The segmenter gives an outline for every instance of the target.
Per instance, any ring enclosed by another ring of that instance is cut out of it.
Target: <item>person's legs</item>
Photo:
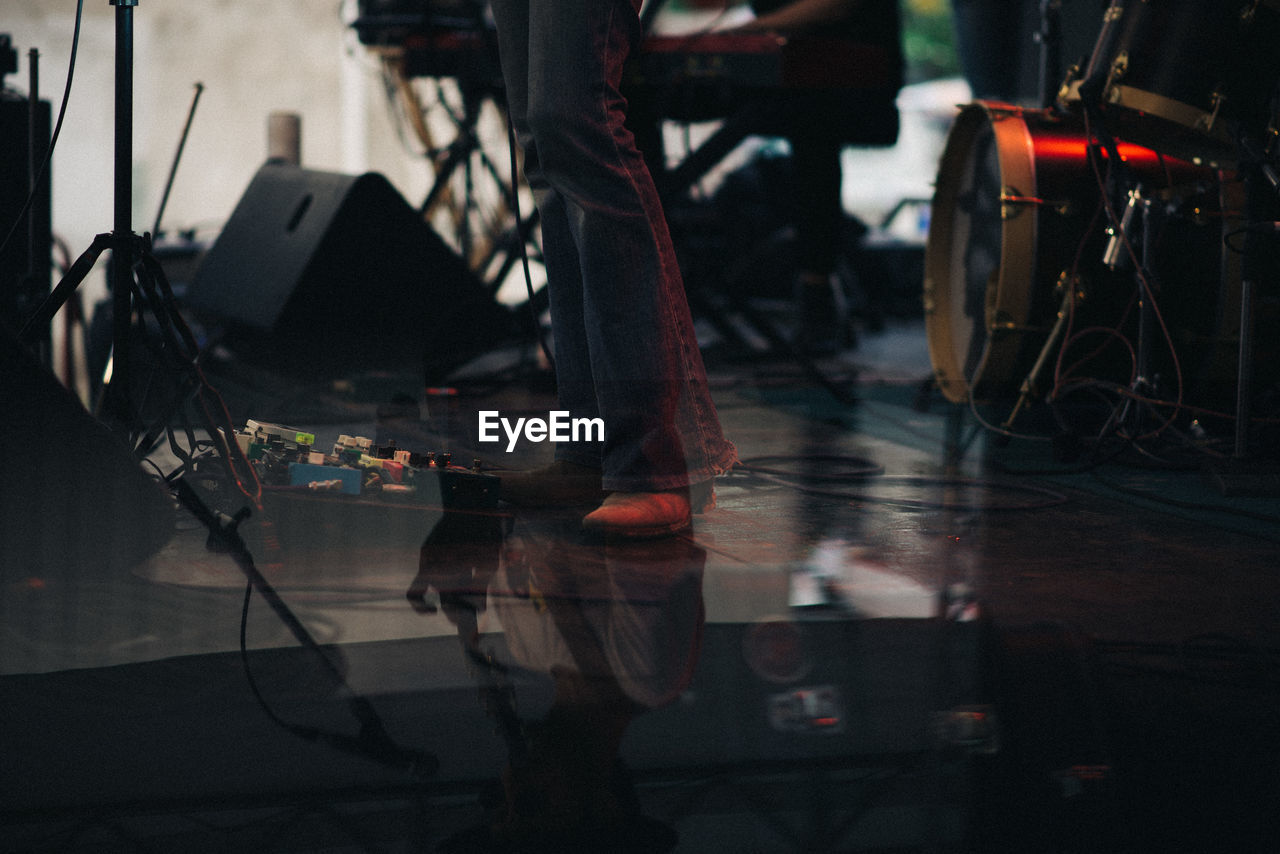
[[[637,2],[630,0],[497,0],[493,3],[514,123],[526,152],[526,174],[543,213],[553,327],[562,407],[589,411],[592,396],[606,430],[600,457],[605,488],[630,493],[668,490],[703,482],[728,469],[735,460],[734,447],[723,438],[710,396],[670,237],[651,176],[624,123],[625,103],[618,91],[624,60],[638,34]],[[558,457],[583,461],[586,449],[562,445]],[[520,45],[521,26],[527,27],[527,41]]]
[[[828,130],[812,127],[812,119],[807,115],[790,136],[794,180],[797,271],[794,296],[797,312],[796,343],[805,350],[819,352],[842,349],[852,338],[846,307],[834,278],[841,228],[844,217],[841,195],[841,140]]]
[[[548,275],[548,293],[553,332],[559,405],[574,418],[595,418],[600,416],[591,375],[582,310],[583,285],[576,243],[570,229],[563,196],[547,182],[541,165],[539,148],[527,122],[530,91],[530,0],[492,0],[491,7],[497,28],[509,116],[524,154],[524,171],[539,210],[543,257]],[[602,442],[576,442],[557,445],[556,459],[599,470],[601,466]]]

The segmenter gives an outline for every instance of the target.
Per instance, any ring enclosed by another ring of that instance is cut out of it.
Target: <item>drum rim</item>
[[[1158,147],[1145,142],[1139,144],[1191,162],[1201,161],[1214,165],[1224,165],[1231,162],[1234,137],[1227,120],[1223,120],[1195,105],[1138,87],[1114,83],[1103,94],[1104,110],[1119,109],[1144,117],[1155,129],[1157,121],[1179,126],[1193,133],[1200,144],[1189,144],[1192,150],[1182,151],[1180,146],[1166,144]],[[1078,99],[1078,81],[1069,89],[1068,98]],[[1122,131],[1120,136],[1129,137]]]
[[[1020,345],[1020,336],[1005,334],[1029,323],[1033,295],[1030,281],[1013,283],[1015,271],[1022,271],[1034,281],[1040,213],[1037,205],[1014,207],[1009,201],[1012,196],[1030,197],[1037,190],[1033,140],[1025,115],[1049,116],[1048,111],[1027,109],[992,101],[977,101],[962,107],[954,122],[940,162],[926,247],[924,297],[926,331],[936,384],[945,398],[954,404],[980,399],[983,385],[998,384],[1010,378],[992,375],[993,368],[1005,364],[1011,371]],[[995,136],[1001,188],[1001,246],[994,293],[987,286],[983,322],[986,332],[982,352],[972,377],[966,377],[959,360],[949,312],[960,276],[952,275],[956,238],[950,213],[955,210],[962,178],[969,163],[978,132],[989,123]]]

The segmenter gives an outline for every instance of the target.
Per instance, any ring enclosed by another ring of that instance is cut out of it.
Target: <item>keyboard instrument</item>
[[[699,87],[750,90],[805,90],[824,89],[865,91],[895,89],[899,84],[900,70],[891,52],[882,45],[856,42],[847,38],[817,36],[785,37],[770,33],[752,33],[725,31],[678,35],[648,36],[634,61],[630,81],[635,85],[657,88]]]

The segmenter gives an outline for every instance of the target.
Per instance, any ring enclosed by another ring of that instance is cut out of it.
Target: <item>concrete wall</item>
[[[134,36],[133,230],[150,232],[198,81],[204,88],[163,220],[164,230],[198,228],[211,236],[231,212],[267,152],[267,116],[273,111],[292,111],[302,115],[302,161],[307,167],[344,172],[381,171],[414,203],[425,192],[430,172],[420,158],[402,145],[383,90],[377,63],[346,23],[354,14],[354,2],[343,0],[142,0],[133,8]],[[53,161],[53,227],[76,255],[87,247],[95,234],[112,230],[114,171],[114,75],[117,9],[106,0],[86,0],[70,100]],[[39,50],[40,92],[57,113],[66,81],[72,45],[76,4],[73,0],[10,0],[0,14],[0,32],[9,33],[20,55],[18,73],[7,79],[8,88],[27,93],[29,49]]]

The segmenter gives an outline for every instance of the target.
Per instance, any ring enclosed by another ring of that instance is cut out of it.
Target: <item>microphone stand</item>
[[[355,693],[341,671],[257,567],[247,546],[237,530],[240,522],[249,516],[247,508],[231,518],[213,512],[186,479],[179,479],[175,487],[177,498],[209,532],[208,544],[212,549],[230,554],[246,578],[304,649],[313,654],[333,686],[346,696],[348,707],[359,726],[358,734],[352,735],[286,721],[270,710],[250,675],[250,687],[268,716],[287,731],[303,739],[368,759],[418,778],[428,778],[438,770],[439,760],[434,754],[400,746],[387,732],[382,720],[367,697]]]
[[[129,416],[128,384],[133,267],[136,236],[132,230],[133,78],[133,10],[139,0],[109,0],[116,10],[115,112],[114,137],[114,208],[110,273],[113,291],[113,327],[112,380],[103,392],[113,398],[119,415]]]
[[[110,383],[103,388],[102,410],[123,425],[133,426],[139,418],[128,393],[130,336],[132,319],[134,264],[149,255],[149,240],[132,231],[132,207],[134,10],[140,0],[108,0],[115,9],[114,152],[114,204],[112,233],[98,235],[22,328],[20,336],[25,343],[36,341],[93,267],[102,252],[110,249],[109,275],[113,293],[113,342]]]

